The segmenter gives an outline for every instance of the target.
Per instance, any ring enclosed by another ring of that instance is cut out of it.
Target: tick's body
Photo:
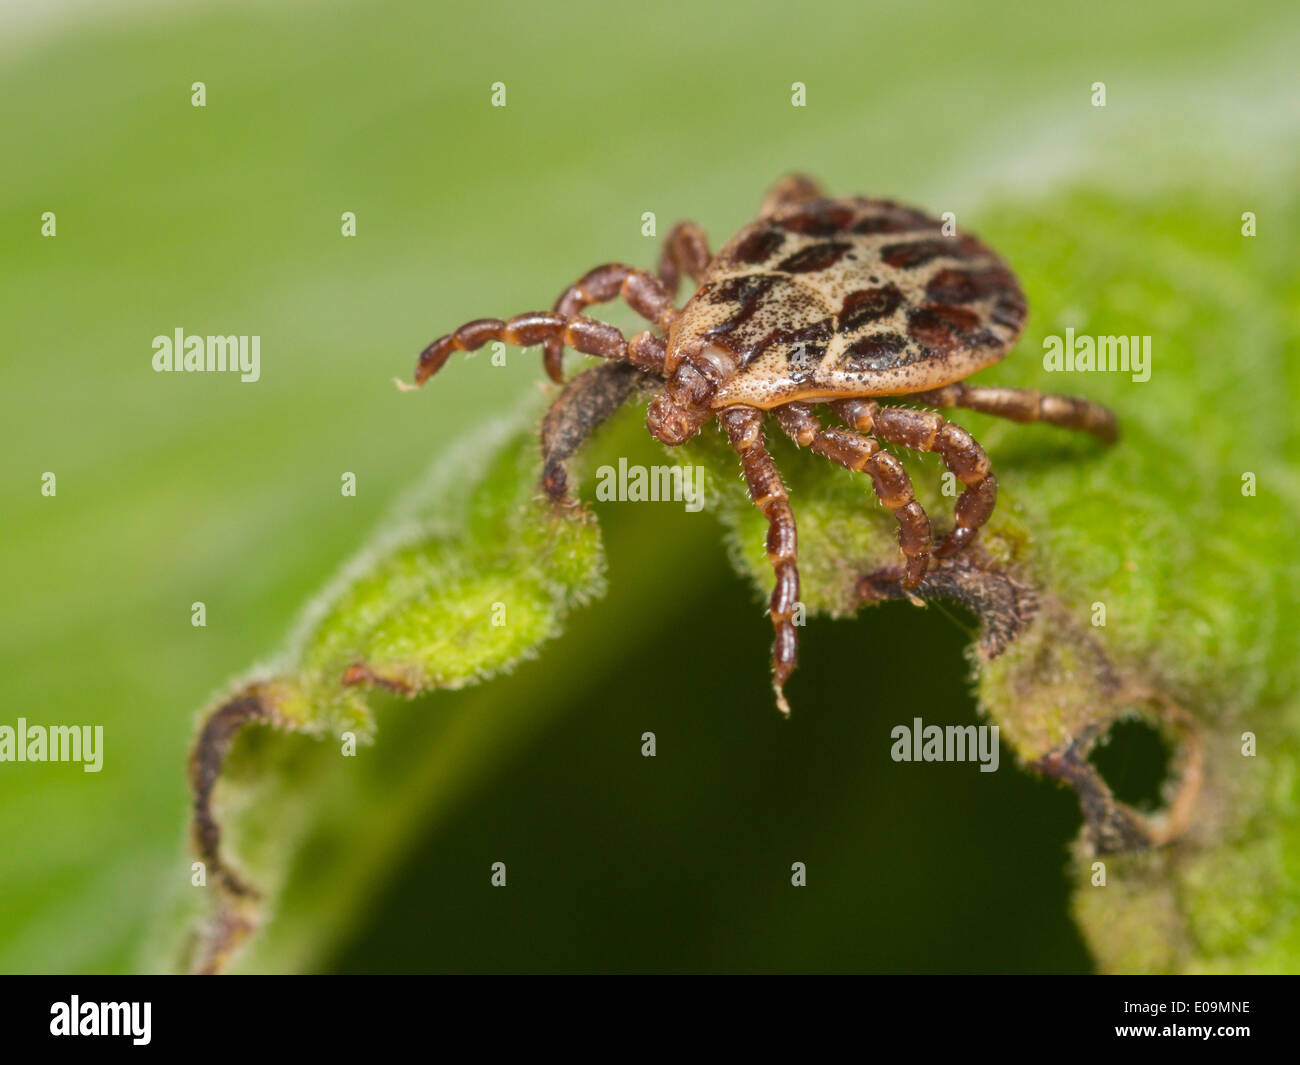
[[[553,311],[473,321],[430,345],[420,357],[415,380],[423,384],[455,350],[471,350],[491,341],[544,345],[547,371],[560,382],[563,346],[614,361],[581,373],[570,382],[542,424],[546,491],[558,501],[568,498],[563,464],[585,437],[637,388],[657,379],[666,383],[649,407],[647,425],[652,435],[669,445],[680,445],[717,417],[741,460],[752,497],[769,521],[767,549],[778,579],[769,609],[776,632],[774,682],[780,707],[786,709],[782,687],[796,664],[797,640],[793,619],[799,593],[794,517],[779,473],[764,444],[763,427],[767,411],[796,443],[852,470],[869,473],[877,496],[898,518],[908,588],[922,582],[932,553],[944,557],[968,543],[993,510],[997,486],[984,451],[965,431],[931,411],[879,404],[886,395],[933,407],[965,407],[1024,421],[1042,420],[1115,439],[1115,421],[1109,410],[1087,401],[1025,390],[965,386],[964,378],[1002,359],[1021,333],[1026,313],[1025,299],[1011,270],[974,236],[945,236],[940,222],[921,212],[883,200],[825,198],[809,179],[792,176],[773,187],[756,219],[712,256],[700,228],[682,223],[668,236],[657,276],[623,264],[607,264],[589,272],[559,298]],[[879,444],[881,440],[914,450],[936,452],[966,489],[956,503],[956,526],[938,546],[903,465]],[[580,315],[585,307],[620,297],[655,327],[628,340],[614,327]],[[699,287],[680,311],[672,303],[683,270]],[[825,402],[847,427],[823,428],[814,406]]]
[[[997,360],[1017,338],[1025,318],[1025,303],[1011,272],[973,237],[944,238],[940,223],[916,211],[885,201],[846,199],[798,203],[748,225],[724,245],[707,269],[701,287],[673,323],[668,337],[667,368],[673,370],[682,360],[697,361],[705,345],[721,346],[734,354],[741,368],[718,388],[711,405],[716,408],[741,404],[768,409],[796,400],[817,402],[850,396],[899,395],[934,388],[963,378]]]

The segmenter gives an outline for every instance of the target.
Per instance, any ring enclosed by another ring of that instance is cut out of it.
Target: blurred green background
[[[160,905],[187,884],[185,759],[197,712],[225,682],[277,648],[301,607],[451,440],[539,386],[539,359],[454,364],[418,397],[393,389],[425,342],[469,318],[542,308],[587,267],[612,259],[652,264],[658,244],[640,235],[642,212],[703,222],[717,245],[751,216],[767,183],[790,168],[815,172],[834,192],[890,195],[967,217],[1082,180],[1127,196],[1173,180],[1263,193],[1295,157],[1295,5],[1081,3],[1076,5],[665,3],[655,5],[127,4],[8,4],[0,37],[4,183],[0,209],[0,285],[4,320],[2,722],[102,723],[106,764],[97,776],[72,765],[0,765],[0,971],[121,971],[149,965],[144,946]],[[430,714],[456,742],[430,754],[426,803],[396,803],[354,919],[284,965],[329,970],[687,970],[1088,971],[1091,964],[1067,915],[1063,855],[1080,822],[1073,796],[1014,770],[889,762],[887,732],[913,706],[949,724],[975,721],[962,653],[972,621],[954,610],[884,607],[850,623],[813,622],[805,632],[796,719],[785,726],[772,714],[764,671],[770,632],[746,585],[729,571],[716,524],[679,506],[604,506],[611,589],[534,662],[484,688],[384,706],[372,758],[398,758]],[[175,330],[262,336],[262,380],[151,372],[152,337]],[[1159,753],[1137,737],[1113,768],[1120,790],[1142,795],[1159,775]],[[508,859],[511,890],[487,890],[488,865]],[[634,757],[644,730],[658,733],[659,758]],[[809,864],[809,889],[788,888],[794,860]],[[1092,82],[1107,82],[1107,108],[1089,105]],[[340,237],[341,212],[357,213],[357,237]],[[489,107],[490,85],[507,84],[507,107]],[[193,601],[207,603],[207,628],[190,626]],[[357,473],[357,498],[339,494],[343,471]],[[807,83],[808,107],[790,106],[794,81]],[[39,234],[44,211],[57,213],[57,238]],[[57,497],[40,495],[43,472],[58,474]],[[206,83],[207,107],[191,107],[192,82]]]

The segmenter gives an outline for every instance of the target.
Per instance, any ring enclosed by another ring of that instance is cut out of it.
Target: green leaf
[[[374,545],[363,551],[307,610],[289,649],[271,670],[248,678],[206,713],[195,756],[196,785],[201,795],[199,849],[215,888],[222,889],[218,917],[190,948],[196,968],[218,968],[262,911],[260,882],[276,884],[294,845],[277,827],[276,807],[302,801],[306,793],[299,772],[279,759],[296,747],[258,739],[244,744],[229,728],[259,724],[316,737],[346,756],[355,756],[356,742],[371,737],[376,723],[364,695],[367,689],[395,691],[410,698],[430,690],[464,688],[511,669],[558,633],[568,610],[602,593],[604,562],[597,525],[585,510],[554,505],[538,492],[540,464],[533,412],[488,426],[439,459],[429,483],[408,499]],[[228,777],[246,782],[245,794],[224,800],[232,812],[219,827],[208,806],[231,744],[238,744]],[[231,851],[249,871],[246,875],[231,869]],[[309,752],[306,760],[320,764],[320,752]]]

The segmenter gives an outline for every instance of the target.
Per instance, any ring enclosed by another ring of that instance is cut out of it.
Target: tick
[[[992,250],[971,235],[945,236],[942,222],[919,210],[885,200],[827,197],[809,177],[789,176],[770,189],[757,216],[713,254],[701,227],[681,222],[667,235],[657,274],[617,262],[598,266],[564,291],[551,311],[471,321],[430,344],[419,357],[414,380],[420,386],[457,351],[472,351],[493,340],[519,346],[542,345],[547,374],[560,384],[564,347],[609,361],[574,376],[542,420],[543,488],[556,503],[569,501],[565,462],[592,431],[635,393],[655,388],[646,421],[650,434],[670,447],[685,443],[716,418],[738,456],[752,500],[768,521],[767,554],[776,574],[769,612],[774,629],[773,684],[779,708],[789,713],[783,689],[797,662],[795,612],[800,592],[795,518],[780,472],[764,444],[767,415],[799,446],[870,478],[877,498],[897,518],[906,589],[921,585],[932,557],[947,557],[969,545],[994,509],[998,486],[985,452],[969,433],[932,410],[881,402],[887,398],[930,408],[964,408],[1023,422],[1040,421],[1090,433],[1109,443],[1117,437],[1116,419],[1107,408],[1085,399],[1021,389],[966,385],[963,379],[1003,359],[1022,332],[1028,307],[1014,273]],[[936,454],[962,485],[953,526],[937,544],[906,469],[882,444]],[[620,298],[652,326],[628,340],[617,328],[581,314],[586,307]],[[683,271],[698,287],[683,307],[673,304]],[[818,408],[824,405],[840,424],[824,425]]]

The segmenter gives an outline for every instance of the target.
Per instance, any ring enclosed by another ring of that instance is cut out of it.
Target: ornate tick
[[[769,609],[775,632],[773,675],[778,707],[789,713],[783,689],[798,660],[793,616],[799,595],[795,519],[778,469],[764,445],[764,423],[767,412],[793,441],[851,470],[869,474],[877,497],[898,519],[906,589],[916,588],[925,577],[931,554],[944,558],[968,544],[993,511],[997,488],[985,451],[966,431],[932,411],[880,404],[879,397],[894,397],[934,408],[964,407],[1021,422],[1042,421],[1091,433],[1109,443],[1117,437],[1111,411],[1088,400],[1022,389],[969,386],[962,379],[1002,359],[1020,335],[1026,316],[1026,302],[1013,272],[974,236],[944,236],[941,222],[921,211],[883,200],[826,197],[811,179],[790,175],[771,188],[755,219],[712,255],[702,229],[689,221],[675,226],[666,240],[657,275],[617,262],[594,268],[563,293],[551,311],[472,321],[430,344],[419,357],[414,381],[421,386],[456,351],[472,351],[491,341],[544,346],[544,364],[551,378],[561,383],[563,347],[611,361],[573,377],[543,420],[544,488],[557,503],[568,500],[565,463],[588,434],[635,392],[665,382],[648,407],[647,428],[664,444],[679,446],[716,417],[740,458],[751,497],[770,523],[766,547],[777,578]],[[937,546],[906,470],[880,442],[937,454],[965,488],[955,504],[955,526]],[[586,307],[620,298],[655,327],[628,339],[615,327],[579,314]],[[684,270],[699,287],[682,309],[672,303]],[[824,402],[846,426],[824,428],[814,407]]]

